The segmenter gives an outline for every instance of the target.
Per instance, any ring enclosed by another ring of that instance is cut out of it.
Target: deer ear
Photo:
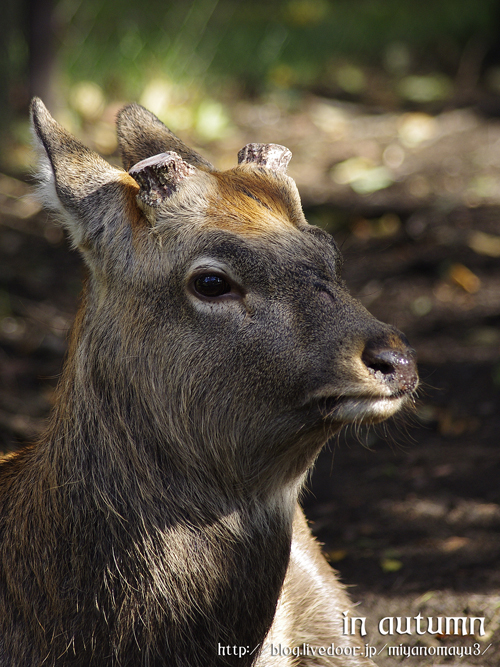
[[[127,171],[134,165],[143,160],[162,153],[173,152],[177,153],[184,161],[193,166],[204,170],[213,171],[214,167],[207,160],[187,146],[166,127],[156,116],[138,104],[131,104],[121,109],[117,116],[117,127],[118,141],[124,167]]]
[[[74,245],[84,249],[94,245],[98,241],[104,243],[115,234],[118,225],[124,226],[124,221],[132,214],[141,215],[134,198],[137,193],[137,185],[127,173],[113,167],[92,150],[88,149],[54,120],[40,99],[34,98],[31,104],[31,117],[34,136],[39,155],[39,193],[45,205],[57,213],[69,231]]]
[[[275,144],[269,144],[249,143],[238,152],[238,164],[252,164],[258,167],[264,167],[272,171],[285,173],[292,156],[291,150],[283,146]]]

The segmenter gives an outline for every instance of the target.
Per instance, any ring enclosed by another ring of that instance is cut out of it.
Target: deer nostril
[[[368,368],[374,371],[379,371],[385,375],[395,372],[397,367],[401,364],[402,360],[399,357],[403,356],[396,351],[386,348],[378,349],[368,344],[367,345],[362,355],[362,360]]]
[[[378,361],[374,361],[367,363],[363,358],[363,360],[367,366],[376,372],[378,371],[385,375],[389,374],[394,372],[394,367],[389,363],[385,363],[381,361],[377,362]]]
[[[361,356],[363,362],[372,374],[376,374],[379,378],[385,384],[392,386],[394,390],[406,392],[411,391],[416,388],[418,381],[418,377],[414,353],[412,349],[408,347],[403,351],[386,347],[388,346],[368,342]]]

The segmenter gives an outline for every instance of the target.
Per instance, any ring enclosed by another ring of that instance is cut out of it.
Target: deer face
[[[378,422],[390,416],[409,401],[418,383],[413,352],[399,331],[376,320],[347,291],[341,279],[342,256],[331,236],[306,222],[294,182],[285,174],[290,152],[278,146],[250,144],[240,154],[240,165],[221,173],[175,138],[153,115],[134,104],[119,114],[118,130],[126,172],[115,170],[59,127],[38,100],[33,107],[34,124],[46,164],[46,200],[58,210],[90,269],[86,307],[78,337],[79,353],[97,391],[107,392],[113,383],[126,405],[140,403],[149,436],[163,434],[180,467],[201,466],[205,474],[245,485],[296,481],[313,461],[324,441],[346,423]]]

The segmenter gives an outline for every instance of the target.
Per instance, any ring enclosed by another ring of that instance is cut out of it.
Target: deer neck
[[[92,572],[96,582],[87,596],[94,596],[105,615],[116,618],[116,607],[105,609],[111,598],[124,607],[141,608],[141,621],[126,616],[116,621],[116,651],[128,652],[138,643],[173,657],[196,649],[189,665],[210,664],[219,644],[258,647],[270,627],[288,564],[296,487],[270,497],[230,484],[212,483],[205,470],[179,470],[169,443],[160,437],[159,430],[138,419],[130,391],[113,393],[112,386],[96,385],[88,375],[83,382],[79,360],[85,358],[78,343],[72,343],[58,391],[58,398],[50,426],[35,455],[43,471],[51,470],[47,483],[55,516],[59,517],[64,554],[81,565],[79,573]],[[156,639],[166,635],[165,627],[178,629],[178,639]],[[254,656],[238,660],[239,665],[251,664]],[[75,589],[86,590],[84,585],[76,582]],[[90,598],[79,606],[93,605]],[[97,363],[87,356],[85,364]],[[60,556],[53,561],[61,564]]]

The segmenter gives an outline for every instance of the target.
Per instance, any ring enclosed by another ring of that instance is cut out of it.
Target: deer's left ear
[[[121,109],[117,116],[117,135],[124,168],[128,170],[134,165],[153,156],[169,152],[175,152],[187,163],[193,166],[206,171],[213,171],[214,167],[203,157],[185,144],[168,129],[154,114],[138,104],[134,103]]]
[[[31,117],[35,140],[39,155],[39,192],[45,205],[59,214],[62,222],[68,230],[74,245],[83,249],[104,243],[116,234],[118,226],[124,227],[130,223],[130,216],[141,216],[135,198],[139,187],[125,171],[113,167],[104,160],[99,155],[82,144],[54,120],[40,99],[34,98],[31,104]]]

